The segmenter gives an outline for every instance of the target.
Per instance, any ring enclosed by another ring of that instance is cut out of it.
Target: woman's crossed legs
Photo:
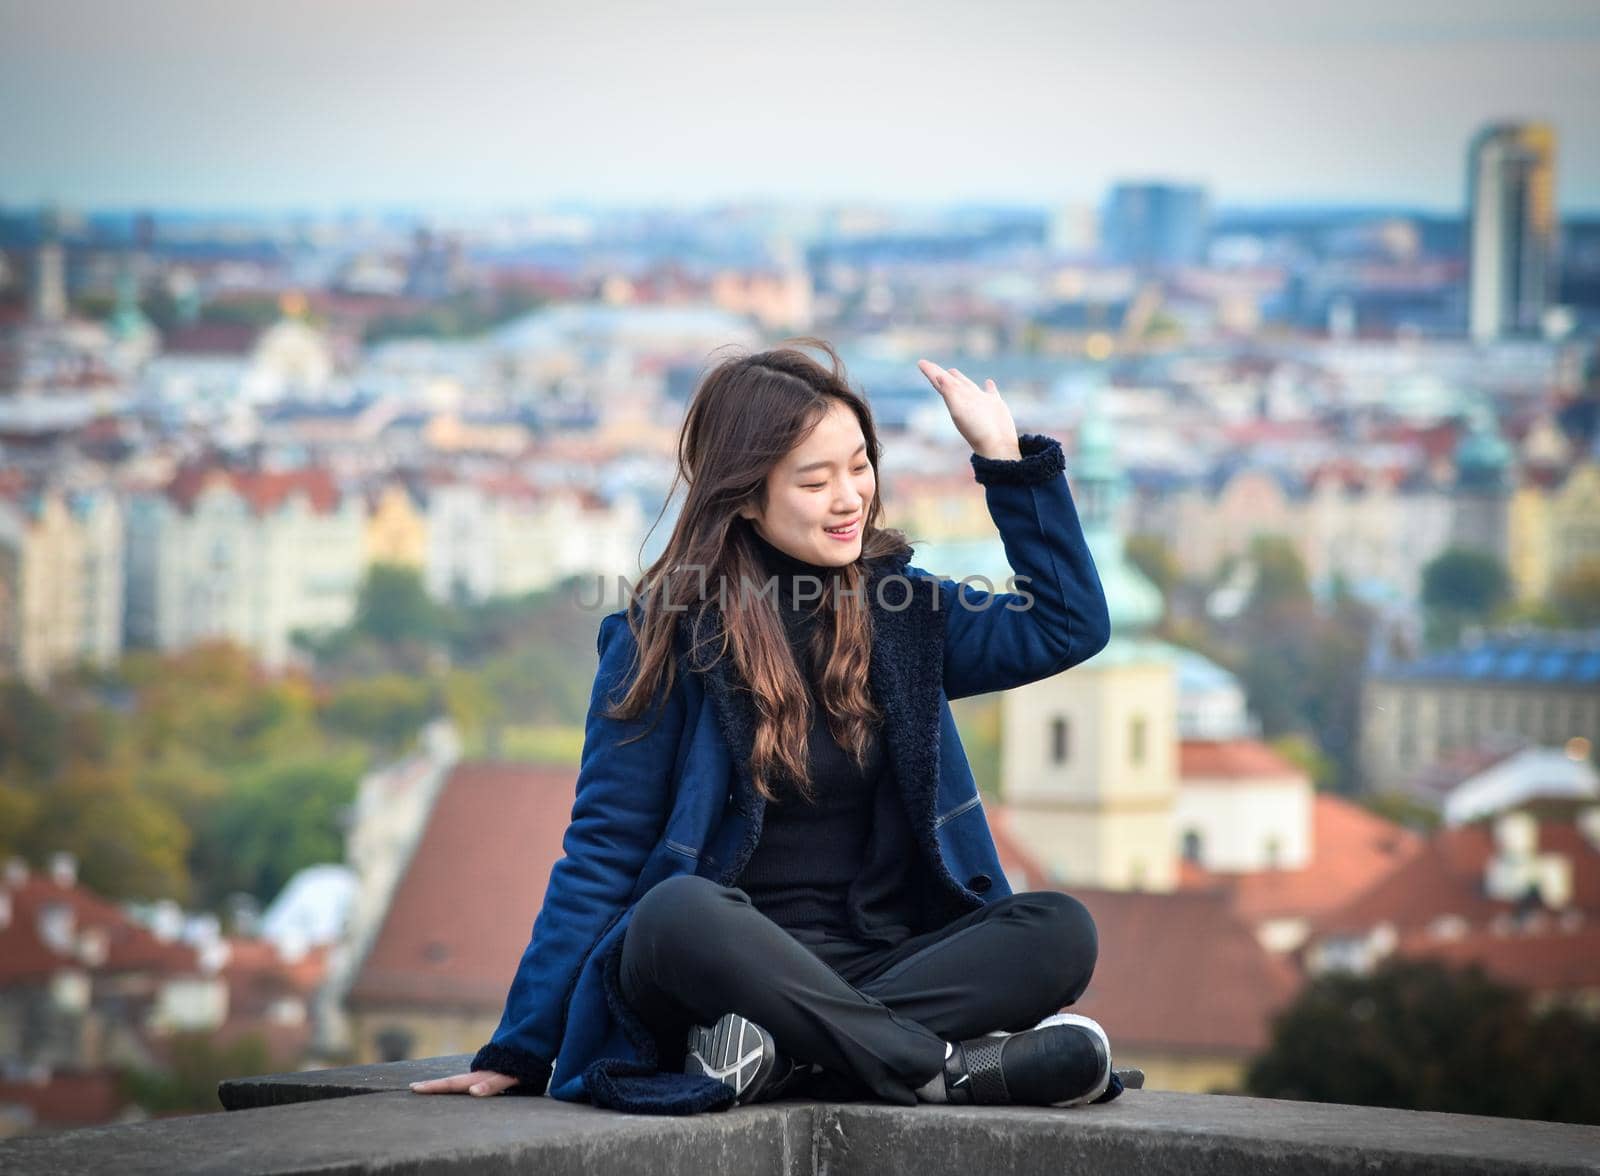
[[[1078,999],[1090,980],[1098,951],[1093,920],[1079,901],[1059,892],[1031,892],[1005,897],[885,951],[840,961],[841,972],[755,909],[744,891],[689,874],[667,879],[646,893],[632,914],[624,942],[621,975],[624,994],[648,1022],[667,1035],[733,1011],[768,1029],[781,1052],[800,1062],[815,1063],[848,1086],[853,1079],[868,1097],[908,1106],[917,1101],[914,1091],[942,1072],[947,1044],[996,1030],[1019,1031]]]

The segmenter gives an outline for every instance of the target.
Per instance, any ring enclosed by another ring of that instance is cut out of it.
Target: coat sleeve
[[[937,579],[941,609],[947,613],[943,677],[946,696],[951,699],[1008,689],[1057,674],[1093,656],[1109,642],[1110,624],[1105,594],[1079,519],[1065,473],[1065,458],[1059,440],[1038,433],[1019,436],[1020,460],[991,459],[974,453],[970,458],[976,480],[985,487],[986,502],[996,524],[1018,590],[988,592],[975,585],[935,577],[916,567],[906,571]]]
[[[638,719],[622,722],[600,713],[622,696],[637,645],[622,611],[603,617],[598,638],[599,665],[590,701],[571,818],[563,839],[563,856],[554,864],[530,939],[515,972],[499,1027],[472,1059],[472,1067],[518,1077],[515,1094],[543,1094],[562,1037],[569,996],[587,956],[617,916],[625,910],[648,855],[662,835],[670,810],[671,779],[687,713],[680,679],[676,680],[657,719],[655,700]],[[624,745],[621,740],[649,729],[649,733]]]

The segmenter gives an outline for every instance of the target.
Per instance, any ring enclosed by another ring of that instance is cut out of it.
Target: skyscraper
[[[1107,198],[1101,241],[1110,260],[1118,263],[1146,267],[1174,266],[1198,263],[1203,257],[1209,233],[1209,207],[1205,191],[1201,186],[1155,182],[1117,183]]]
[[[1554,290],[1557,224],[1554,177],[1556,142],[1553,127],[1542,122],[1492,124],[1482,129],[1470,143],[1468,166],[1469,251],[1469,330],[1473,339],[1481,342],[1508,336],[1535,333]]]

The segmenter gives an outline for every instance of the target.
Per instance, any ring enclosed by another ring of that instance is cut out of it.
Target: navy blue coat
[[[518,1077],[516,1093],[549,1095],[633,1112],[681,1114],[729,1106],[732,1095],[724,1083],[663,1068],[654,1035],[621,995],[618,978],[621,944],[634,906],[646,891],[667,877],[692,872],[728,885],[737,879],[760,838],[765,801],[752,787],[748,767],[756,723],[754,710],[726,657],[708,669],[685,670],[681,638],[679,671],[662,713],[623,723],[599,714],[622,690],[637,647],[622,609],[601,618],[599,656],[570,824],[493,1040],[478,1051],[472,1066]],[[1007,689],[1059,673],[1099,652],[1110,637],[1105,597],[1068,487],[1063,450],[1054,437],[1024,433],[1019,461],[969,457],[1015,575],[1017,592],[989,592],[932,574],[905,561],[874,560],[865,567],[872,627],[869,671],[873,696],[884,712],[884,738],[914,833],[937,894],[933,906],[952,918],[1010,893],[950,708],[951,699]],[[693,636],[705,640],[721,624],[714,604]],[[625,745],[619,741],[651,726],[650,734]]]

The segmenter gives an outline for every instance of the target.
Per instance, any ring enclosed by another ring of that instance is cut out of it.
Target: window
[[[1130,762],[1134,765],[1142,765],[1145,759],[1146,739],[1146,720],[1142,715],[1132,720],[1130,726],[1130,745],[1129,750]]]
[[[1281,860],[1281,842],[1277,836],[1269,836],[1265,843],[1265,861],[1268,869],[1279,869]]]
[[[1190,829],[1183,834],[1181,852],[1184,860],[1197,865],[1202,864],[1203,848],[1203,841],[1201,833],[1197,830]]]
[[[1070,730],[1069,721],[1064,717],[1058,717],[1051,720],[1051,762],[1055,764],[1063,764],[1068,761],[1070,754]]]

